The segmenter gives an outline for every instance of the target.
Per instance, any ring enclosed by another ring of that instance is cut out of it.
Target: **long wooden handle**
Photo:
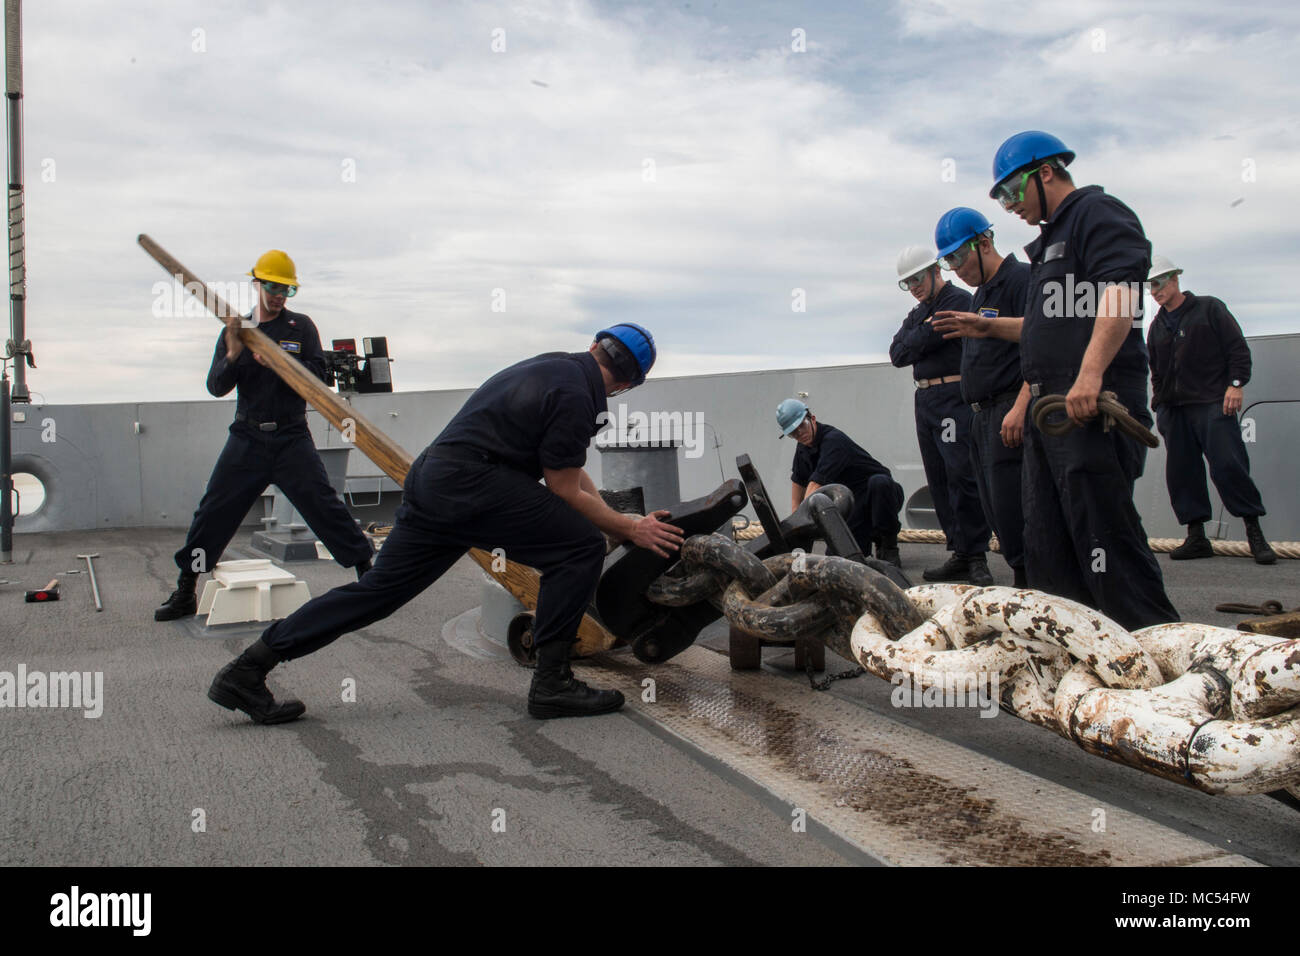
[[[285,383],[343,433],[352,425],[355,446],[399,485],[403,485],[413,460],[411,455],[359,412],[327,387],[300,362],[294,359],[257,328],[241,328],[239,335],[244,345],[254,351]],[[148,254],[221,320],[237,313],[192,272],[147,235],[139,234],[138,241]],[[479,549],[469,549],[469,556],[514,596],[531,609],[535,610],[540,582],[536,570],[513,562],[506,563],[503,570],[496,570],[494,556]],[[584,654],[606,649],[614,643],[615,637],[589,616],[584,616],[579,628],[579,652]]]
[[[356,447],[398,484],[402,484],[413,460],[412,456],[353,407],[345,402],[302,364],[280,348],[257,328],[242,328],[239,334],[241,341],[261,358],[284,382],[342,432],[353,433]],[[236,314],[218,294],[211,290],[194,274],[149,237],[143,234],[138,237],[139,244],[189,291],[202,301],[220,320]]]

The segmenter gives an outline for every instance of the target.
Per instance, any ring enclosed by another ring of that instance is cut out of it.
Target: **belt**
[[[466,445],[456,444],[432,445],[429,450],[429,456],[446,460],[485,464],[500,464],[501,459]]]
[[[1008,391],[977,402],[970,403],[970,406],[974,412],[978,412],[989,409],[994,405],[1004,401],[1018,397],[1019,393],[1019,389]]]
[[[237,412],[235,416],[235,421],[241,422],[245,422],[258,430],[268,432],[292,425],[306,422],[306,417],[304,415],[280,421],[274,421],[260,422],[250,421],[246,414]]]
[[[956,375],[944,376],[931,379],[918,379],[914,380],[915,387],[919,389],[924,389],[942,384],[955,383],[961,381],[961,375]]]

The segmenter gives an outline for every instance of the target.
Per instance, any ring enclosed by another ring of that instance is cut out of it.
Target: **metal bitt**
[[[6,91],[8,134],[8,263],[12,338],[6,344],[6,357],[14,357],[14,378],[12,402],[25,404],[30,402],[30,394],[26,381],[26,366],[35,367],[25,331],[25,223],[22,148],[22,89],[21,0],[5,0],[6,51]]]

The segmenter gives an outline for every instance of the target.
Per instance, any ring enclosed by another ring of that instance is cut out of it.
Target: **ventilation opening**
[[[45,486],[41,480],[33,474],[25,472],[16,472],[12,477],[15,491],[14,510],[15,515],[21,517],[29,517],[38,513],[44,505],[46,500],[46,491]]]

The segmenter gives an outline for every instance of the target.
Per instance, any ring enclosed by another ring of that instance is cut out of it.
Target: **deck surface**
[[[209,702],[204,694],[214,672],[250,640],[251,629],[207,637],[192,623],[155,624],[151,612],[172,587],[176,531],[118,530],[17,537],[14,564],[1,567],[0,632],[0,670],[103,672],[103,714],[93,719],[74,709],[0,709],[0,865],[502,864],[833,865],[944,863],[983,865],[1282,864],[1300,863],[1300,812],[1270,797],[1211,797],[1086,754],[1071,743],[1004,713],[985,720],[969,709],[894,709],[888,684],[867,675],[814,695],[786,649],[768,649],[762,672],[732,673],[725,660],[725,628],[715,624],[689,652],[655,669],[620,651],[581,665],[586,680],[624,689],[630,704],[622,713],[588,720],[535,721],[523,710],[529,675],[477,631],[482,572],[466,559],[397,615],[272,672],[271,686],[308,704],[304,720],[262,728]],[[1300,561],[1267,568],[1230,558],[1176,564],[1161,556],[1171,596],[1185,618],[1232,626],[1236,618],[1212,612],[1219,600],[1300,602]],[[288,566],[317,592],[351,580],[351,572],[325,561]],[[106,610],[96,614],[85,574],[64,575],[87,550],[101,554],[95,563]],[[904,545],[905,568],[913,577],[941,556],[936,546]],[[62,601],[45,605],[23,604],[22,589],[63,581]],[[253,557],[242,534],[226,557]],[[1011,583],[997,556],[990,563],[998,583]],[[654,701],[643,700],[645,678],[654,679]],[[849,666],[828,654],[832,671]]]

